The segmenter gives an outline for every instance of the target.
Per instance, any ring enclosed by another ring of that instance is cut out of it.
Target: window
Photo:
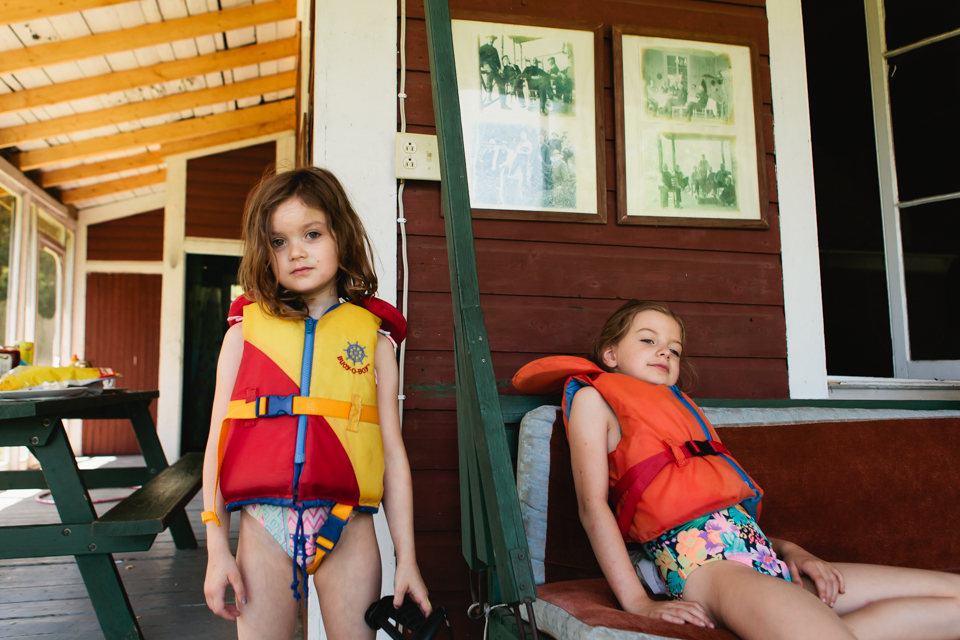
[[[11,250],[15,218],[19,200],[15,195],[0,187],[0,341],[5,344],[14,342],[13,337],[8,335],[7,331],[14,323],[7,320],[9,313],[15,317],[16,304],[8,305],[10,289],[11,266],[13,254]]]
[[[64,262],[66,237],[66,229],[42,210],[38,210],[37,224],[38,234],[35,342],[35,365],[59,366],[61,359],[63,316]]]
[[[952,116],[959,94],[944,73],[960,56],[960,3],[937,0],[868,0],[864,3],[836,3],[829,0],[805,0],[802,4],[808,75],[828,375],[960,380],[960,284],[960,173],[955,150],[960,142],[960,121]]]
[[[943,71],[960,57],[960,3],[935,0],[869,0],[865,3],[868,47],[878,159],[886,273],[895,377],[960,379],[960,338],[956,329],[960,314],[960,183],[956,151],[960,138],[960,122],[949,116],[960,96],[955,86],[944,80]]]

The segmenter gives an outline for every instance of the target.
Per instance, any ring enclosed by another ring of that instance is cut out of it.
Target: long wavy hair
[[[603,362],[603,354],[608,348],[621,342],[627,334],[636,315],[644,311],[655,311],[665,315],[676,321],[679,326],[682,346],[680,361],[681,371],[685,384],[679,384],[683,389],[695,384],[697,380],[697,373],[687,358],[685,347],[686,343],[686,331],[685,326],[680,316],[665,304],[660,302],[631,299],[626,302],[608,318],[594,344],[591,358],[599,367],[608,372],[614,371]]]
[[[340,299],[355,301],[372,297],[377,290],[378,282],[372,266],[372,246],[360,219],[339,180],[329,171],[315,167],[306,167],[264,177],[248,196],[243,217],[242,241],[244,249],[239,270],[239,283],[248,297],[259,304],[271,315],[282,318],[299,318],[308,316],[307,305],[301,296],[280,285],[270,265],[271,252],[270,223],[273,214],[281,204],[293,198],[299,199],[306,207],[323,211],[337,247],[339,269],[336,278],[337,295]]]

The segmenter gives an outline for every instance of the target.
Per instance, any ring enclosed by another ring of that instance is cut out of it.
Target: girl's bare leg
[[[832,563],[844,576],[846,592],[838,596],[834,609],[843,619],[859,640],[960,640],[960,575],[939,572],[864,564]],[[809,588],[811,581],[804,579],[804,586]]]
[[[247,604],[237,603],[241,613],[237,620],[238,638],[243,640],[292,638],[296,626],[297,603],[290,588],[292,580],[292,561],[283,549],[266,529],[245,511],[241,511],[240,535],[237,554],[237,560],[247,595]]]
[[[792,583],[762,574],[742,564],[731,561],[717,561],[699,567],[687,578],[683,594],[684,601],[700,603],[715,623],[732,631],[745,640],[852,640],[856,638],[839,617],[816,596]]]
[[[324,558],[314,575],[314,584],[317,592],[325,633],[330,640],[375,640],[375,631],[364,622],[364,615],[368,607],[380,597],[381,579],[381,569],[379,549],[374,528],[373,517],[369,514],[357,514],[344,529],[334,551]]]

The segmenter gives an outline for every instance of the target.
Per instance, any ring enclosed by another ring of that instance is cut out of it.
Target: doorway
[[[216,369],[223,338],[228,328],[227,320],[230,304],[240,293],[237,277],[240,258],[232,256],[187,254],[186,263],[183,369],[181,454],[204,451],[209,431],[216,380]]]

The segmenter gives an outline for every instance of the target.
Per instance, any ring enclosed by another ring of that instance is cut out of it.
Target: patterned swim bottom
[[[679,526],[644,544],[643,548],[647,555],[653,559],[666,584],[667,593],[674,599],[681,599],[686,579],[696,569],[708,563],[723,560],[739,562],[763,574],[790,580],[789,568],[776,555],[757,523],[739,504],[701,517]]]
[[[299,564],[304,558],[295,558],[295,534],[297,526],[298,512],[295,508],[270,505],[250,504],[243,507],[244,511],[257,520],[278,542],[290,558],[296,559]],[[303,509],[303,532],[306,538],[305,548],[305,563],[307,567],[312,564],[316,556],[315,543],[319,531],[329,516],[333,507],[312,507]],[[348,522],[355,516],[357,512],[355,508],[349,517]]]

